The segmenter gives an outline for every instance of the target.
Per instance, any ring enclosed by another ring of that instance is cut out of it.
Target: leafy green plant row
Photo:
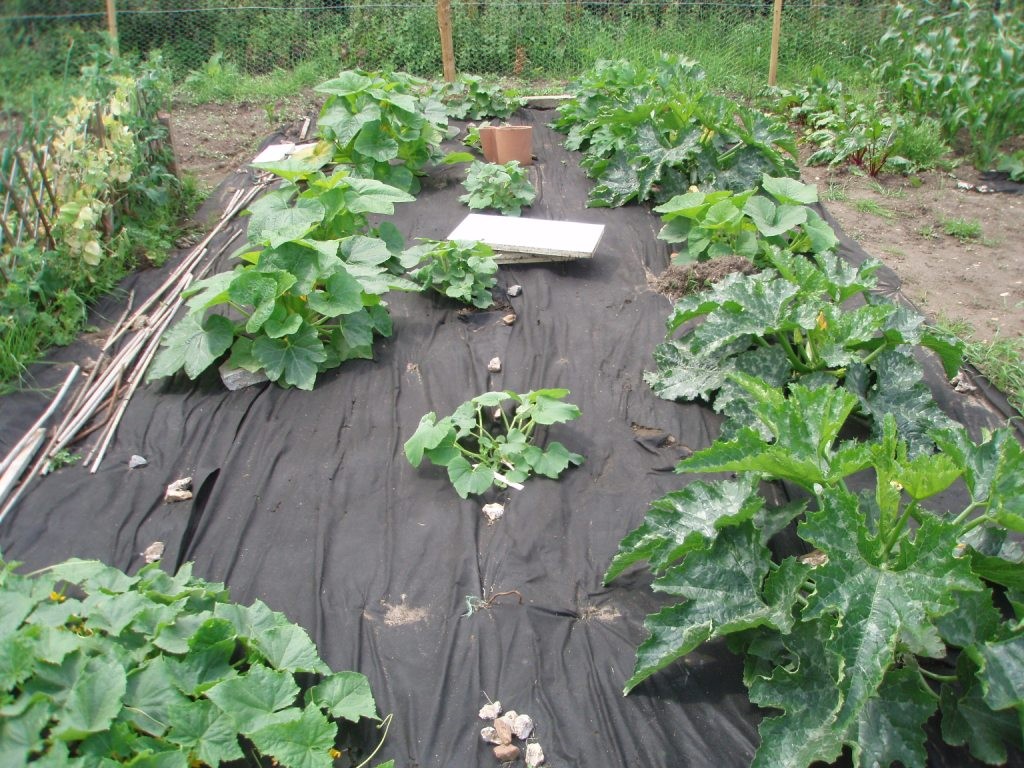
[[[140,66],[112,58],[97,48],[76,82],[80,94],[66,109],[39,125],[25,128],[22,146],[5,149],[0,158],[0,170],[7,181],[20,179],[14,164],[30,168],[28,144],[45,143],[50,147],[45,169],[49,185],[47,189],[37,174],[31,182],[32,191],[17,190],[24,210],[34,196],[44,208],[52,199],[57,211],[44,213],[51,226],[52,243],[41,235],[36,242],[27,236],[14,248],[4,236],[0,256],[0,382],[11,383],[23,376],[25,365],[51,344],[68,344],[84,324],[87,303],[109,290],[128,269],[143,261],[160,264],[171,247],[183,208],[191,203],[189,188],[167,170],[172,159],[165,130],[156,118],[169,86],[168,74],[157,57]],[[19,232],[19,222],[12,205],[4,221],[9,232]]]
[[[1013,8],[994,10],[986,4],[954,0],[947,7],[929,3],[922,5],[899,5],[892,25],[880,41],[876,55],[879,65],[876,76],[896,94],[901,102],[920,115],[929,115],[937,119],[947,140],[954,141],[964,132],[967,139],[967,148],[976,166],[984,170],[990,168],[1002,143],[1024,131],[1024,18]]]
[[[885,416],[875,438],[863,441],[841,437],[860,399],[842,388],[793,384],[783,390],[740,372],[727,377],[748,399],[752,421],[731,436],[681,462],[677,470],[688,473],[736,472],[734,480],[697,480],[653,503],[644,523],[624,539],[605,576],[609,582],[631,565],[645,560],[655,576],[653,590],[682,599],[647,618],[648,637],[638,649],[636,667],[626,691],[709,640],[724,636],[744,659],[744,679],[752,702],[771,711],[762,722],[754,766],[802,766],[835,760],[848,747],[857,766],[926,766],[924,725],[939,711],[942,737],[951,745],[967,745],[976,757],[993,765],[1007,760],[1007,745],[1021,749],[1021,717],[1024,712],[1024,554],[1011,536],[1024,532],[1024,453],[1010,430],[1000,430],[975,444],[961,427],[930,431],[939,452],[915,453],[900,436],[893,416]],[[804,491],[788,505],[771,504],[758,490],[762,482],[783,480]],[[952,512],[926,502],[957,482],[963,483],[971,502]],[[774,535],[795,520],[802,551],[781,552],[768,546]],[[873,489],[860,490],[865,471]]]
[[[259,601],[248,607],[232,603],[224,586],[193,577],[189,563],[172,576],[151,563],[132,576],[96,561],[72,559],[25,577],[15,572],[15,564],[0,562],[0,602],[5,606],[0,630],[0,762],[11,768],[30,765],[124,765],[184,768],[188,766],[263,765],[267,760],[286,768],[330,768],[350,740],[352,725],[363,719],[380,721],[367,678],[356,672],[331,672],[305,631]]]
[[[559,116],[551,126],[567,135],[565,147],[586,153],[582,165],[595,183],[588,203],[593,206],[618,207],[634,200],[664,202],[695,185],[703,189],[743,190],[756,186],[764,173],[774,176],[797,176],[795,138],[786,126],[762,113],[711,93],[703,83],[704,74],[694,61],[682,57],[665,55],[654,68],[637,67],[625,60],[599,62],[573,86],[574,98],[559,108]]]
[[[392,321],[383,297],[388,291],[434,289],[449,297],[483,308],[491,305],[490,289],[497,269],[488,246],[434,242],[407,250],[399,231],[387,220],[371,226],[370,215],[392,215],[396,203],[411,202],[427,163],[441,160],[440,143],[449,133],[444,108],[420,80],[401,73],[388,75],[351,71],[323,84],[318,90],[328,94],[319,119],[323,140],[306,152],[283,161],[256,165],[282,179],[281,184],[251,205],[247,244],[236,255],[241,262],[231,270],[197,282],[184,293],[189,313],[164,335],[161,349],[147,374],[150,381],[183,370],[193,379],[226,357],[229,365],[260,373],[282,385],[312,390],[318,375],[354,358],[372,358],[374,337],[392,335]]]
[[[504,164],[475,161],[469,167],[464,185],[468,192],[458,199],[472,209],[495,209],[505,215],[520,216],[522,207],[531,205],[536,197],[536,191],[528,177],[526,168],[520,166],[518,161],[514,160]]]

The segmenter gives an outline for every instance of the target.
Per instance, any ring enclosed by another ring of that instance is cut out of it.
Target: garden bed
[[[656,238],[662,222],[645,207],[586,209],[589,182],[540,112],[522,116],[533,126],[539,196],[527,216],[605,224],[605,235],[593,261],[502,267],[498,286],[521,285],[514,326],[502,323],[503,312],[477,312],[463,322],[448,304],[416,295],[389,295],[396,333],[376,346],[376,361],[356,360],[321,375],[313,393],[262,384],[228,394],[212,370],[193,383],[179,377],[140,388],[98,474],[73,465],[33,485],[0,530],[3,555],[36,568],[75,554],[135,571],[152,542],[164,541],[166,569],[194,560],[197,575],[227,582],[238,602],[261,599],[307,629],[329,666],[366,673],[382,713],[395,712],[395,724],[378,758],[419,766],[492,764],[479,735],[478,709],[489,697],[532,713],[550,765],[749,765],[757,744],[758,711],[747,699],[740,662],[721,643],[709,644],[623,698],[644,616],[662,604],[649,590],[650,576],[632,571],[603,587],[602,577],[624,534],[639,525],[650,500],[681,486],[672,469],[678,460],[710,444],[721,420],[707,406],[661,401],[642,381],[655,345],[663,340],[670,302],[647,285],[667,264],[670,248]],[[409,466],[401,449],[425,412],[448,413],[473,394],[498,389],[526,390],[564,386],[583,413],[579,420],[549,429],[552,437],[587,459],[557,482],[536,478],[525,487],[468,500],[457,499],[441,469]],[[400,207],[392,219],[406,237],[444,238],[465,214],[454,170],[428,176],[416,202]],[[945,411],[976,431],[998,425],[1004,416],[977,396],[956,394],[931,366],[932,390]],[[22,393],[0,400],[1,444],[12,445],[31,420],[35,396]],[[194,477],[195,498],[185,504],[164,504],[164,487],[184,475]],[[971,765],[966,753],[944,748],[929,755],[935,766]],[[505,501],[505,517],[491,525],[479,512],[482,501]],[[217,199],[252,180],[241,171],[228,178]],[[866,255],[846,239],[840,253],[856,263]],[[61,365],[38,374],[44,385],[61,377]],[[898,292],[897,276],[886,272],[881,282],[888,293]],[[65,361],[88,350],[84,342],[60,353]],[[146,467],[128,469],[135,453],[148,459]],[[493,357],[502,359],[502,373],[487,372]],[[154,276],[135,277],[140,293]],[[516,592],[523,600],[489,598]]]

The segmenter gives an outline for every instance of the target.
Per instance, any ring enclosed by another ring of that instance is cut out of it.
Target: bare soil
[[[981,186],[985,181],[966,164],[950,172],[931,171],[911,177],[881,175],[878,180],[856,175],[845,169],[802,167],[803,181],[817,183],[822,201],[847,234],[900,275],[905,295],[928,317],[968,321],[979,339],[1020,338],[1024,332],[1024,195],[979,192],[958,188],[958,181]],[[176,105],[172,117],[172,136],[180,170],[194,174],[203,185],[212,188],[255,155],[259,146],[274,132],[297,139],[304,117],[315,114],[320,98],[310,91],[273,104]],[[980,236],[963,239],[945,232],[952,221],[980,223]]]

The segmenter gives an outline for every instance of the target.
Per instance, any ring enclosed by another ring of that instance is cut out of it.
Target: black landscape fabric
[[[478,710],[489,698],[533,717],[549,766],[747,766],[753,757],[760,714],[746,699],[739,661],[719,642],[704,647],[622,697],[646,614],[660,606],[643,571],[632,570],[606,587],[601,578],[622,536],[641,522],[650,501],[684,484],[671,470],[681,456],[711,443],[719,420],[707,406],[660,401],[641,380],[655,345],[663,339],[670,302],[648,288],[648,279],[666,267],[670,249],[655,238],[661,222],[643,205],[613,210],[585,208],[589,181],[545,124],[552,113],[526,112],[516,120],[533,124],[536,162],[531,174],[540,195],[526,217],[600,223],[607,227],[594,260],[502,267],[499,291],[518,283],[523,293],[508,300],[518,319],[511,327],[500,322],[509,309],[460,315],[455,305],[435,295],[390,295],[395,334],[376,346],[376,361],[354,361],[319,377],[313,393],[263,383],[231,394],[214,375],[153,383],[138,390],[99,473],[72,465],[36,482],[0,527],[2,554],[35,569],[76,555],[136,571],[148,544],[165,541],[165,569],[193,560],[197,576],[227,583],[236,602],[264,601],[307,629],[330,667],[366,673],[382,714],[396,713],[387,741],[373,764],[394,757],[397,766],[490,766],[499,764],[479,737]],[[462,501],[440,467],[410,467],[402,446],[428,410],[446,416],[465,400],[488,390],[566,387],[583,414],[578,421],[550,428],[548,436],[587,458],[559,480],[530,479],[525,489]],[[459,203],[461,170],[447,167],[429,178],[415,203],[400,206],[393,220],[408,238],[444,238],[469,211]],[[0,399],[0,448],[9,449],[38,411],[32,396],[23,394]],[[996,414],[935,381],[943,407],[974,428],[998,424]],[[197,496],[189,503],[163,503],[166,484],[192,475]],[[505,517],[490,525],[480,512],[483,501],[504,501]],[[968,765],[962,752],[933,753],[934,765]],[[39,375],[59,381],[66,367],[52,366]],[[467,599],[494,600],[467,616]],[[133,453],[149,460],[144,468],[128,469]],[[843,250],[853,260],[864,256],[844,239]],[[500,357],[502,372],[487,373],[488,360]]]

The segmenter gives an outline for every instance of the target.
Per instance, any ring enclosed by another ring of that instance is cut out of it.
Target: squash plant
[[[464,185],[468,192],[458,199],[472,209],[495,209],[505,215],[520,216],[522,207],[531,205],[536,197],[536,191],[529,180],[526,169],[521,166],[517,160],[502,164],[474,161],[469,167]]]
[[[319,161],[301,160],[264,168],[292,180],[265,195],[251,206],[247,246],[240,251],[241,266],[195,283],[184,293],[189,313],[164,335],[161,348],[146,377],[150,380],[171,375],[182,369],[193,379],[230,351],[230,364],[252,371],[263,371],[269,379],[282,385],[311,390],[318,374],[352,358],[371,358],[374,335],[391,336],[391,318],[381,296],[391,289],[413,290],[417,287],[400,275],[408,265],[402,256],[402,237],[389,222],[370,229],[367,214],[392,214],[394,203],[414,200],[409,194],[376,180],[359,178],[340,168],[329,175],[310,168]]]
[[[385,73],[350,70],[316,87],[317,92],[328,94],[317,122],[319,134],[334,145],[334,162],[351,166],[352,173],[367,178],[372,178],[414,194],[420,189],[417,176],[422,175],[427,164],[441,159],[441,142],[448,137],[449,127],[444,105],[429,92],[426,81],[404,73]]]
[[[834,249],[838,243],[835,233],[816,211],[806,206],[819,200],[816,187],[790,178],[776,178],[764,175],[760,185],[765,194],[755,196],[755,189],[737,193],[725,190],[706,193],[693,189],[654,209],[665,223],[658,237],[670,243],[686,242],[686,249],[675,256],[674,263],[681,264],[737,254],[756,262],[765,248],[772,246],[796,253],[820,253]]]
[[[523,99],[513,97],[509,91],[494,83],[488,83],[480,76],[460,74],[455,82],[442,84],[435,94],[444,105],[447,115],[453,119],[478,121],[487,118],[506,119],[525,103]]]
[[[259,601],[247,607],[232,603],[224,586],[194,577],[189,563],[171,577],[154,562],[130,576],[101,562],[73,559],[24,577],[14,571],[17,564],[0,562],[0,601],[5,607],[0,627],[0,704],[0,763],[11,768],[29,765],[141,765],[183,768],[192,765],[279,765],[283,768],[330,768],[360,719],[380,720],[367,678],[358,672],[331,672],[305,631]]]
[[[438,241],[421,238],[423,244],[409,249],[406,253],[407,258],[420,266],[408,274],[409,278],[423,289],[430,289],[468,305],[483,309],[490,307],[493,303],[492,289],[496,282],[495,274],[499,271],[491,247],[481,242]]]
[[[568,134],[565,147],[586,153],[581,165],[595,182],[587,204],[597,207],[617,207],[634,200],[664,202],[693,186],[740,191],[756,186],[763,174],[797,177],[795,138],[785,125],[762,113],[710,93],[703,82],[704,74],[693,61],[679,56],[663,55],[656,67],[649,70],[624,61],[599,63],[575,85],[576,97],[559,108],[559,116],[551,127]]]
[[[923,318],[913,310],[871,293],[880,262],[870,260],[855,268],[827,251],[806,256],[790,254],[772,245],[763,254],[772,267],[754,275],[732,274],[708,290],[679,300],[667,321],[668,339],[653,352],[658,367],[644,376],[658,396],[672,400],[706,399],[728,418],[722,429],[728,434],[752,421],[751,402],[744,389],[735,385],[729,375],[736,372],[757,376],[780,389],[795,381],[811,387],[826,383],[843,386],[858,398],[859,410],[880,428],[886,414],[893,414],[914,451],[930,448],[929,429],[950,424],[933,400],[910,347],[920,344],[939,354],[948,377],[955,376],[962,359],[962,343],[925,326]],[[853,298],[862,302],[854,308],[846,304]]]
[[[581,464],[585,457],[571,452],[561,443],[552,440],[545,449],[535,444],[537,427],[567,422],[580,417],[579,407],[563,401],[570,391],[563,389],[543,389],[521,394],[511,391],[487,392],[463,403],[451,415],[440,419],[433,411],[423,416],[415,432],[404,444],[405,457],[417,468],[425,457],[437,466],[445,466],[452,484],[459,496],[465,499],[471,494],[482,494],[494,486],[501,488],[523,482],[533,473],[556,479],[568,466]]]
[[[745,659],[744,678],[752,702],[772,711],[760,724],[761,743],[752,762],[758,768],[795,768],[836,760],[847,747],[856,766],[927,766],[924,724],[939,711],[943,739],[954,746],[966,744],[978,759],[994,764],[1007,760],[1007,745],[1020,749],[1024,711],[1024,554],[1012,536],[1024,532],[1024,451],[1009,430],[1001,430],[974,444],[963,428],[943,428],[931,434],[940,451],[914,455],[887,414],[874,440],[841,439],[842,430],[860,400],[842,388],[789,385],[787,393],[756,378],[734,373],[729,380],[746,392],[752,404],[750,425],[681,462],[676,471],[688,473],[734,473],[732,479],[697,480],[653,503],[644,523],[624,538],[604,578],[609,583],[631,565],[646,561],[654,576],[653,590],[682,599],[646,618],[647,638],[637,650],[636,666],[626,691],[706,642],[724,636]],[[807,498],[778,507],[759,495],[761,481],[784,480],[801,488]],[[928,501],[959,480],[968,489],[970,504],[950,512]],[[773,536],[795,518],[804,554],[768,547]],[[867,469],[874,490],[856,491]]]

